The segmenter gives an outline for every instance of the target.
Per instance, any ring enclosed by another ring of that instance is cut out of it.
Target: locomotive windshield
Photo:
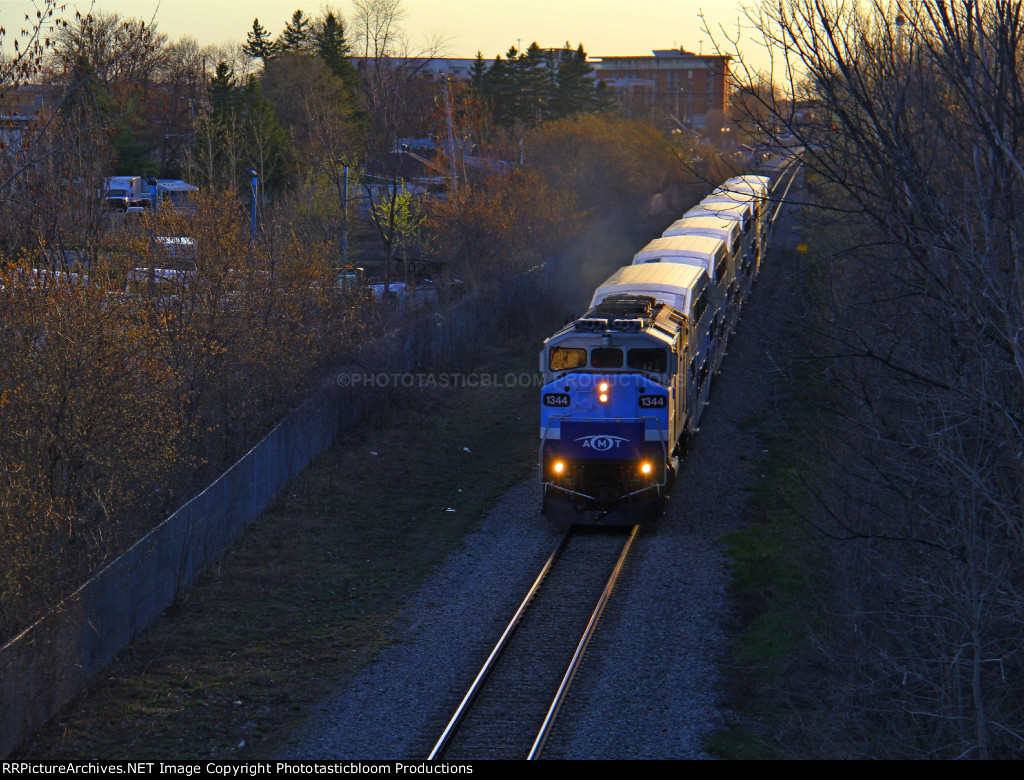
[[[553,371],[565,370],[583,367],[587,365],[587,350],[580,348],[573,348],[555,347],[550,350],[549,359],[549,368]]]
[[[615,348],[596,348],[591,351],[591,367],[596,368],[606,369],[613,368],[621,368],[623,365],[623,350]]]
[[[663,349],[629,349],[627,361],[629,368],[637,370],[658,373],[664,373],[667,369],[668,364],[667,355],[667,350]]]

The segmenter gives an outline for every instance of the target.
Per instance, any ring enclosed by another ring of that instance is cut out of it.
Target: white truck
[[[116,176],[104,179],[103,200],[105,208],[112,210],[127,211],[130,206],[151,206],[151,197],[143,177],[137,176]]]

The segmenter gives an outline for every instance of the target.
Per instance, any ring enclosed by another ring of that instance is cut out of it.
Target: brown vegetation
[[[249,243],[244,216],[223,195],[198,197],[190,210],[166,210],[142,216],[136,229],[121,235],[116,251],[104,252],[89,270],[71,274],[35,269],[29,260],[0,267],[0,363],[6,367],[0,378],[0,458],[4,464],[0,500],[0,556],[9,563],[0,576],[0,625],[7,636],[53,595],[67,590],[146,528],[154,511],[165,511],[195,483],[195,474],[211,474],[267,427],[366,326],[368,302],[353,292],[335,289],[333,272],[320,247],[289,239],[276,246]]]

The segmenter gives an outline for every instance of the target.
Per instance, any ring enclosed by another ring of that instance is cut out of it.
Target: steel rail
[[[583,657],[624,564],[626,557],[641,526],[635,525],[621,552],[617,562],[608,580],[561,682],[528,756],[527,760],[537,759],[549,735],[573,679],[581,663]]]
[[[541,584],[547,575],[572,532],[571,525],[564,533],[511,620],[488,657],[426,760],[435,760],[448,743],[477,693],[499,657]]]
[[[774,232],[775,222],[781,210],[784,205],[790,189],[795,181],[796,176],[802,163],[799,159],[794,159],[779,178],[781,185],[781,180],[785,174],[792,172],[788,182],[781,196],[778,200],[770,221],[770,231]],[[774,187],[773,193],[779,187]]]

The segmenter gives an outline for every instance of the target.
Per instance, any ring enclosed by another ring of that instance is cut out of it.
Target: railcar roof
[[[687,235],[685,236],[663,236],[650,241],[643,249],[634,256],[634,263],[641,263],[649,259],[664,257],[690,257],[701,260],[706,260],[714,257],[721,247],[725,245],[725,241],[720,238]]]
[[[708,202],[703,201],[685,212],[683,219],[698,216],[720,216],[718,218],[740,220],[749,216],[752,210],[752,201],[728,201],[715,200]]]
[[[753,202],[758,199],[758,195],[749,188],[743,189],[731,189],[723,186],[716,189],[701,202],[720,202],[740,204]]]
[[[675,231],[687,229],[703,229],[720,230],[732,234],[739,230],[737,220],[733,220],[723,217],[708,215],[700,216],[686,216],[673,222],[663,234],[663,238],[673,235]]]

